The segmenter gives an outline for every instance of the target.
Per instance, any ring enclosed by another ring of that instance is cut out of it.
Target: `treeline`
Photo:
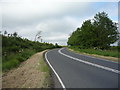
[[[7,34],[7,31],[5,31],[4,34],[0,34],[2,37],[2,64],[3,62],[2,67],[3,71],[5,71],[17,66],[21,63],[20,62],[27,60],[31,55],[37,52],[38,52],[42,51],[46,49],[50,49],[60,47],[58,44],[55,45],[47,43],[41,43],[37,41],[31,41],[25,38],[25,39],[22,38],[18,36],[18,34],[16,32],[12,34]]]
[[[113,22],[108,16],[109,15],[104,12],[99,13],[101,12],[97,13],[92,20],[87,20],[83,22],[82,26],[77,28],[70,36],[68,39],[67,45],[68,44],[70,46],[77,47],[81,49],[90,49],[88,48],[97,49],[102,49],[102,50],[106,49],[110,49],[110,44],[112,44],[116,41],[117,41],[119,37],[118,33],[118,29],[117,25],[118,27],[117,23]]]

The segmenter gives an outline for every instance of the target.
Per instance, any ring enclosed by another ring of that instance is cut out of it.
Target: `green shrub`
[[[22,62],[26,60],[32,55],[37,52],[40,52],[46,49],[56,48],[55,47],[53,44],[45,43],[41,43],[37,41],[38,42],[27,40],[29,39],[25,39],[18,36],[20,35],[15,36],[12,34],[7,35],[9,36],[1,35],[2,37],[2,59],[3,67],[2,65],[3,72],[6,70],[8,70],[15,67],[21,63],[19,62]]]
[[[6,62],[3,63],[2,67],[3,71],[5,71],[17,66],[19,65],[17,64],[21,63],[16,59],[11,59],[13,60],[10,60]]]
[[[3,56],[3,61],[2,59],[3,63],[2,67],[3,71],[4,71],[8,70],[17,66],[21,63],[19,62],[22,62],[28,59],[31,55],[35,53],[35,51],[33,50],[26,50],[20,53],[10,53],[10,55],[8,56]]]
[[[23,58],[25,57],[17,56],[17,60],[21,62],[25,61],[27,59]]]
[[[35,53],[35,50],[25,50],[19,55],[23,58],[28,59],[31,55]]]

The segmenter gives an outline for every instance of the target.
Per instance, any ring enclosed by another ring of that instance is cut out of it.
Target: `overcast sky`
[[[0,22],[1,25],[2,23],[3,32],[5,29],[9,33],[17,32],[19,35],[25,38],[27,38],[31,40],[34,40],[35,35],[38,31],[42,31],[41,35],[42,35],[43,42],[56,43],[60,44],[61,45],[67,45],[67,41],[70,34],[78,27],[80,27],[85,20],[92,19],[96,13],[104,11],[107,13],[108,13],[109,18],[113,20],[114,22],[118,22],[118,0],[114,0],[117,2],[97,2],[99,1],[95,2],[79,2],[79,0],[72,1],[70,0],[69,2],[64,0],[60,1],[59,0],[55,1],[37,0],[0,0],[0,4],[1,8],[0,11],[0,15],[2,15],[2,22]],[[110,1],[114,1],[112,0],[107,0]]]

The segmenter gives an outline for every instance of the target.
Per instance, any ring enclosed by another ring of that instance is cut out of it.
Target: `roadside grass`
[[[46,87],[48,88],[51,87],[51,82],[52,84],[51,79],[51,75],[50,77],[51,72],[49,67],[45,61],[43,57],[45,56],[42,56],[44,55],[40,56],[39,68],[40,72],[42,72],[44,76],[44,80],[43,87],[47,88]],[[45,53],[45,52],[44,51],[44,53]]]
[[[81,49],[73,47],[69,47],[72,49],[76,51],[83,52],[91,54],[103,55],[104,56],[118,57],[118,51],[116,50],[117,51],[113,50],[115,51],[111,50],[102,50],[88,49]]]
[[[24,50],[23,52],[19,53],[10,53],[10,55],[8,56],[4,56],[2,59],[3,63],[2,61],[2,68],[3,72],[7,71],[13,68],[18,67],[20,63],[26,60],[32,55],[36,52],[33,50]]]
[[[118,51],[116,50],[102,50],[88,49],[80,49],[77,47],[69,47],[69,50],[82,54],[90,54],[88,55],[98,57],[111,60],[116,61],[118,61]]]
[[[43,57],[40,61],[40,70],[43,72],[49,72],[49,68],[43,59]]]
[[[53,84],[52,83],[51,70],[44,59],[44,53],[48,50],[43,50],[45,51],[39,52],[33,55],[22,64],[21,65],[20,67],[14,69],[9,72],[5,72],[5,74],[3,74],[3,87],[6,88],[12,88],[10,87],[15,88],[51,88]],[[13,62],[12,60],[9,61]],[[15,61],[16,63],[16,60]],[[9,63],[8,64],[9,66]]]

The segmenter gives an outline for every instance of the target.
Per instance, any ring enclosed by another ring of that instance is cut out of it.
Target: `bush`
[[[2,67],[3,71],[5,71],[15,67],[19,65],[20,63],[21,62],[22,62],[28,59],[31,55],[35,53],[35,51],[33,50],[26,50],[22,52],[17,54],[13,53],[9,53],[11,54],[8,56],[3,56],[3,63]]]
[[[3,63],[2,67],[3,71],[5,71],[17,66],[19,65],[17,64],[21,63],[16,59],[15,58],[13,59]]]
[[[18,60],[21,62],[25,61],[26,59],[24,57],[18,56],[17,59]]]
[[[35,50],[27,50],[29,49],[25,50],[21,53],[19,54],[22,58],[21,59],[23,58],[28,59],[31,55],[35,53]]]
[[[29,39],[24,39],[18,36],[19,35],[15,36],[12,34],[7,35],[9,36],[1,35],[2,37],[2,59],[3,67],[2,65],[3,71],[4,71],[8,70],[17,66],[21,63],[20,62],[27,60],[30,56],[37,52],[40,52],[46,49],[56,48],[55,47],[53,44],[45,43],[41,43],[37,41],[38,42],[27,40]]]

